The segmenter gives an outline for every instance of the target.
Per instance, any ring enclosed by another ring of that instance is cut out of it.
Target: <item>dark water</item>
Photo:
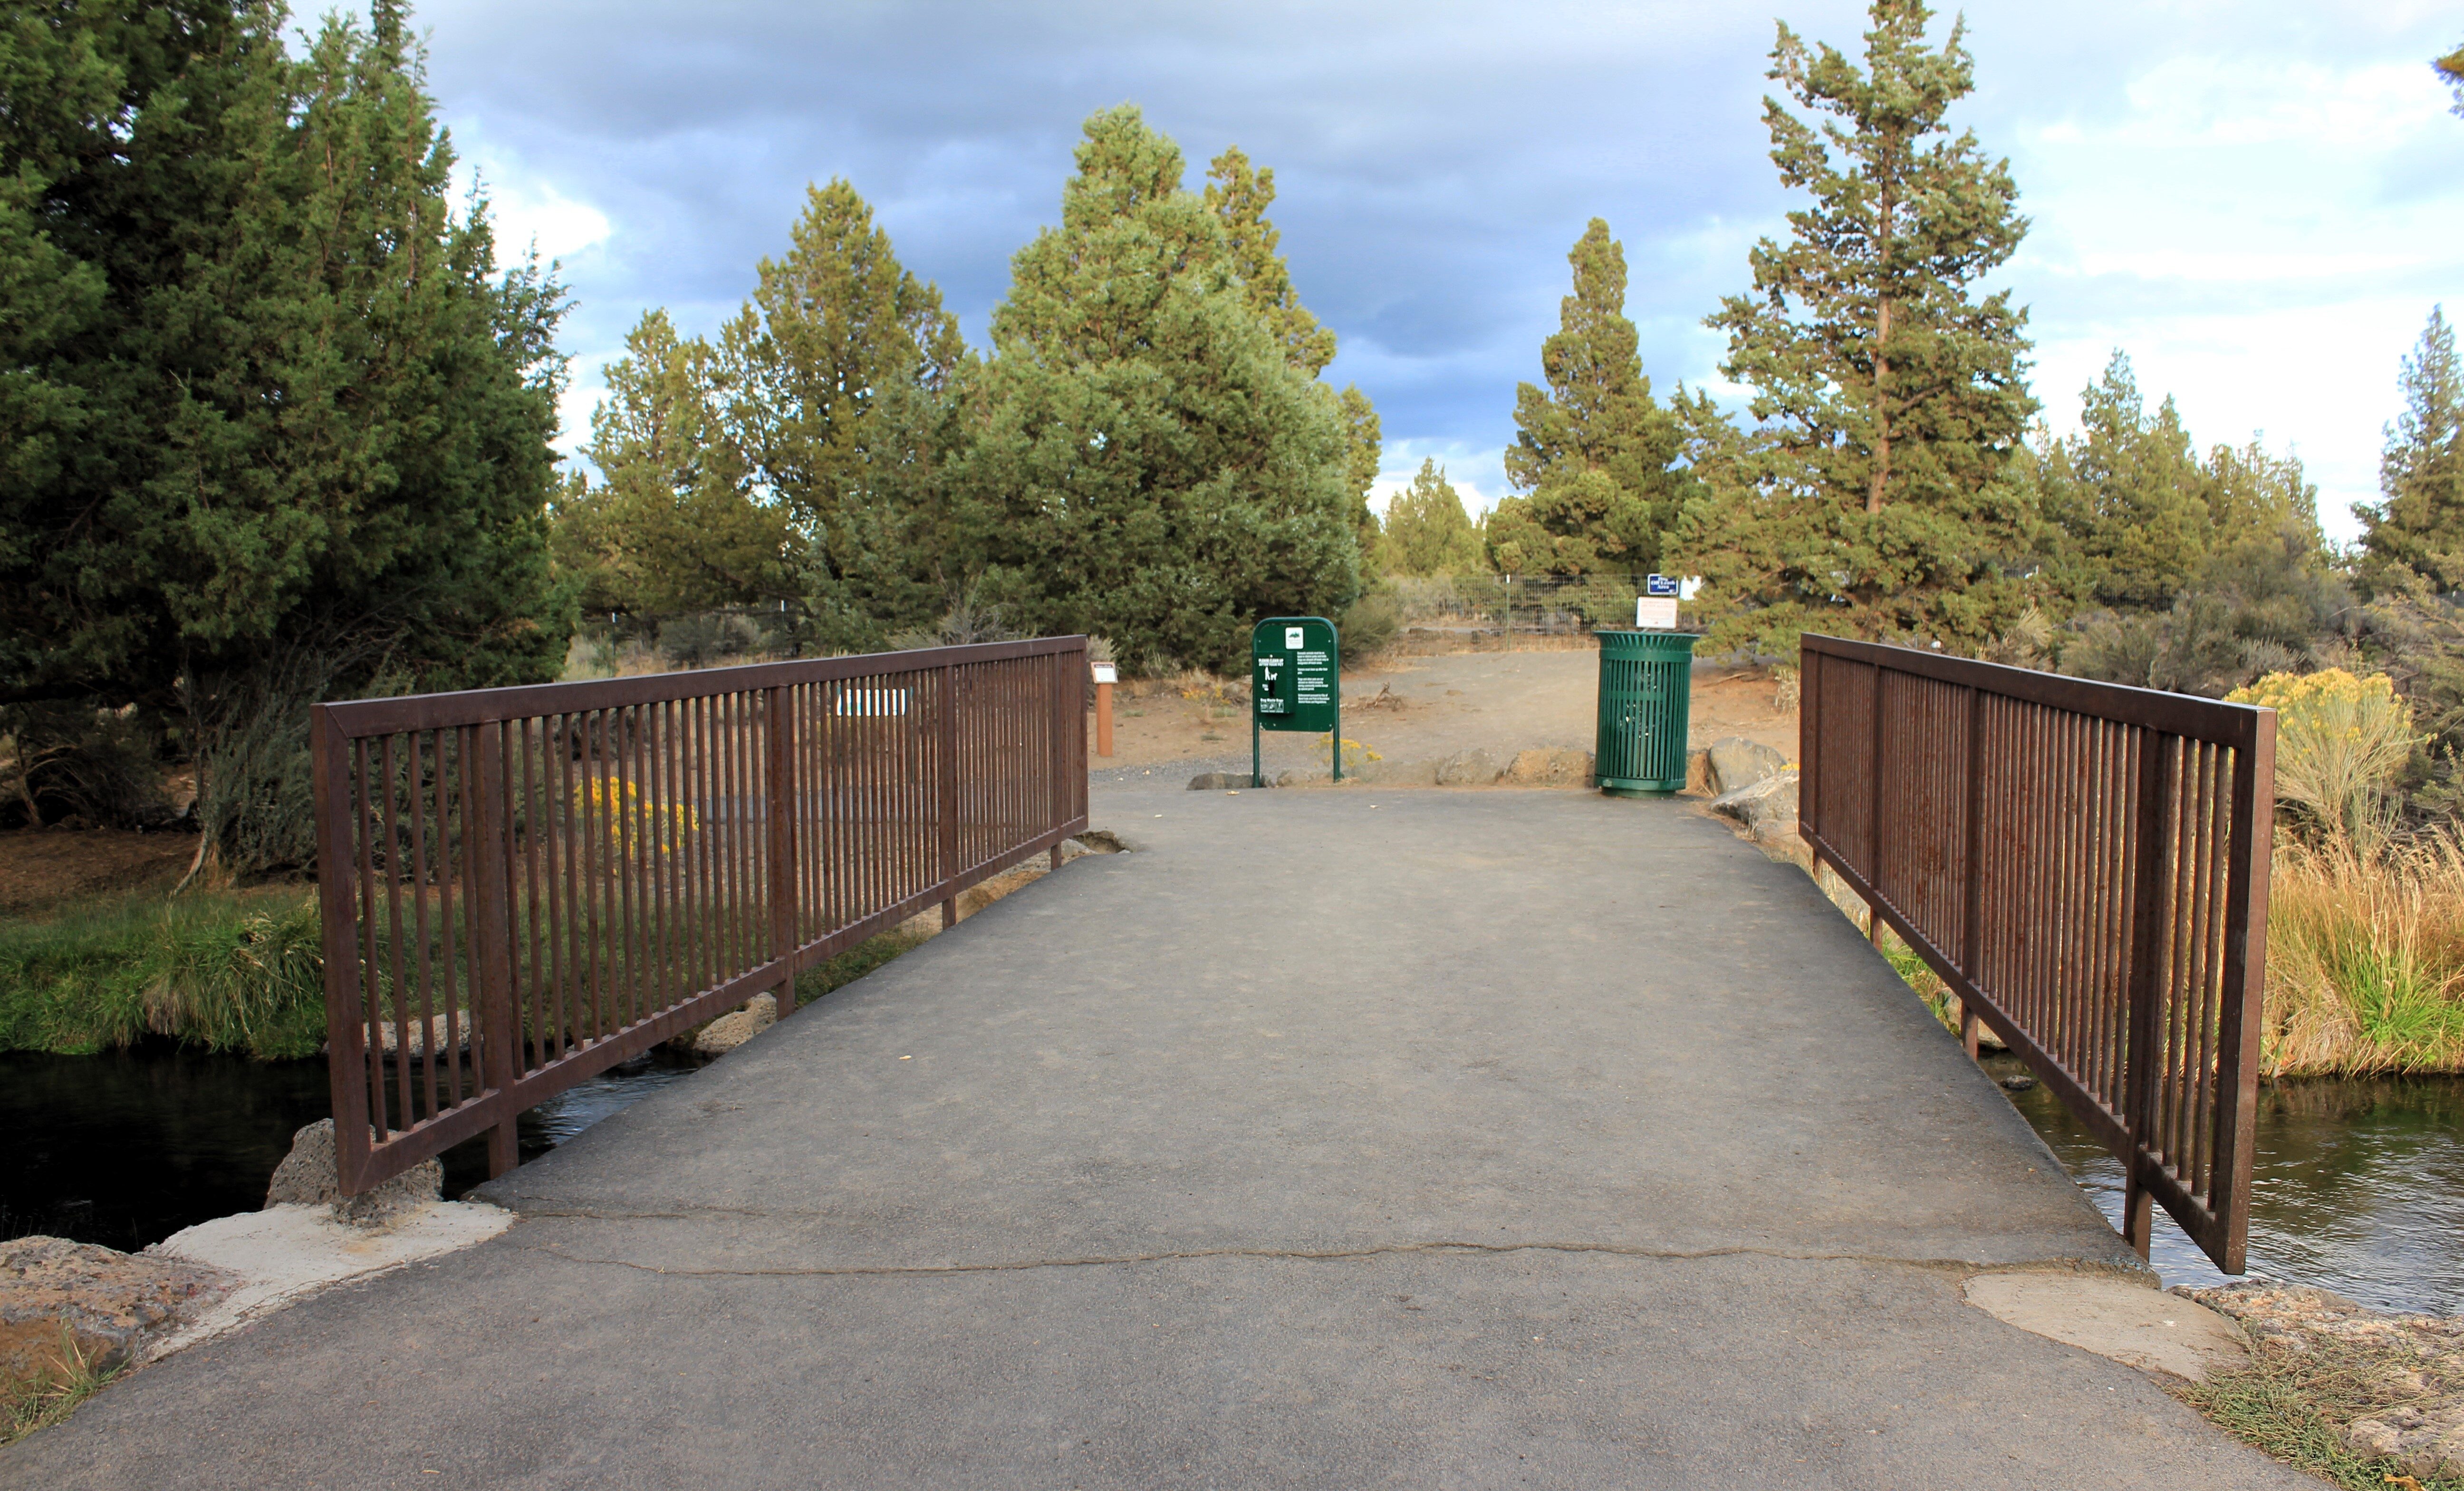
[[[2453,1316],[2464,1313],[2464,1078],[2311,1079],[2261,1084],[2247,1262],[2250,1276],[2323,1287],[2376,1308]],[[2043,1085],[2011,1097],[2112,1223],[2119,1224],[2123,1195],[2122,1167]],[[2149,1258],[2167,1284],[2215,1284],[2224,1279],[2158,1205]],[[1986,1061],[1997,1076],[2025,1071],[2013,1057]]]
[[[330,1115],[326,1068],[322,1060],[267,1063],[188,1051],[165,1040],[91,1057],[0,1053],[0,1238],[41,1233],[133,1251],[199,1221],[261,1207],[270,1178],[297,1129]],[[592,1079],[522,1115],[517,1124],[520,1158],[533,1159],[599,1121],[698,1068],[695,1060],[655,1053]],[[447,1196],[458,1196],[486,1178],[483,1140],[473,1140],[444,1155]]]

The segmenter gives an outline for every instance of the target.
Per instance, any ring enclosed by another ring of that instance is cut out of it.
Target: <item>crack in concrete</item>
[[[815,1265],[768,1267],[669,1267],[617,1257],[592,1257],[547,1243],[521,1244],[526,1249],[585,1265],[614,1266],[667,1277],[755,1278],[849,1277],[914,1277],[1102,1267],[1227,1258],[1306,1261],[1331,1261],[1425,1254],[1505,1255],[1529,1252],[1606,1256],[1681,1261],[1749,1256],[1786,1261],[1839,1262],[1962,1273],[2051,1269],[2121,1272],[2098,1260],[2073,1257],[1991,1261],[1790,1250],[1733,1245],[1691,1249],[1657,1248],[1627,1244],[1561,1242],[1489,1243],[1445,1240],[1331,1249],[1221,1248],[949,1264]]]

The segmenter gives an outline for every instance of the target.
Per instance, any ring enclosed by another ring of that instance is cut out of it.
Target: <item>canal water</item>
[[[327,1115],[326,1071],[322,1061],[265,1063],[201,1054],[161,1042],[91,1057],[0,1053],[0,1237],[45,1232],[131,1251],[201,1220],[256,1208],[295,1129]],[[2253,1275],[2324,1287],[2374,1307],[2453,1316],[2464,1311],[2464,1079],[2289,1081],[2261,1088],[2249,1261]],[[520,1152],[526,1161],[696,1069],[700,1062],[658,1052],[575,1088],[520,1119]],[[2010,1096],[2111,1221],[2120,1218],[2121,1168],[2041,1085]],[[2151,1259],[2167,1283],[2217,1283],[2222,1278],[2159,1209]],[[447,1154],[447,1194],[459,1195],[485,1177],[480,1141]],[[2004,1057],[1987,1062],[1997,1077],[2024,1070]]]
[[[2452,1316],[2464,1314],[2464,1078],[2386,1079],[2262,1082],[2258,1105],[2247,1267],[2250,1276],[2322,1287],[2375,1308]],[[2040,1083],[2011,1098],[2117,1229],[2123,1213],[2123,1167]],[[2149,1259],[2167,1284],[2211,1285],[2227,1280],[2158,1205]],[[1998,1077],[2025,1073],[2018,1059],[2000,1056],[1985,1063]]]
[[[165,1040],[93,1057],[0,1053],[0,1238],[41,1233],[133,1251],[198,1221],[261,1207],[271,1176],[298,1128],[330,1115],[326,1064],[320,1059],[271,1063],[198,1053]],[[699,1067],[699,1060],[657,1051],[562,1093],[517,1120],[519,1155],[525,1162]],[[484,1141],[473,1139],[444,1155],[446,1195],[455,1198],[486,1178]]]

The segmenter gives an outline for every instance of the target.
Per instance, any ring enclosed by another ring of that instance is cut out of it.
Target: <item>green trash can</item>
[[[1621,796],[1666,796],[1685,787],[1690,703],[1690,669],[1696,634],[1661,631],[1602,630],[1595,633],[1600,646],[1595,782],[1605,793]]]

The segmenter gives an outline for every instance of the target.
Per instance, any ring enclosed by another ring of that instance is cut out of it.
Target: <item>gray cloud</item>
[[[1334,377],[1363,382],[1401,451],[1447,453],[1492,496],[1516,380],[1532,377],[1566,280],[1565,249],[1595,213],[1626,242],[1647,368],[1661,385],[1715,378],[1720,345],[1699,320],[1746,279],[1744,248],[1789,206],[1767,160],[1760,116],[1770,13],[1689,4],[1164,6],[1071,0],[1036,5],[541,3],[508,6],[453,1],[428,5],[432,82],[459,142],[507,198],[553,192],[605,213],[608,234],[566,259],[579,304],[569,338],[586,382],[643,308],[662,304],[705,329],[741,300],[760,255],[779,252],[806,183],[843,174],[873,202],[910,267],[935,280],[979,342],[1015,250],[1053,219],[1080,122],[1091,110],[1131,100],[1182,145],[1195,186],[1208,157],[1232,143],[1278,173],[1277,219],[1302,297],[1344,340]],[[2062,386],[2038,392],[2063,408],[2090,343],[2147,345],[2147,360],[2206,382],[2213,438],[2237,438],[2263,417],[2235,388],[2162,350],[2184,327],[2374,296],[2427,303],[2457,283],[2458,251],[2427,247],[2402,267],[2219,278],[2196,257],[2235,248],[2205,222],[2269,222],[2230,200],[2234,191],[2314,191],[2330,166],[2288,145],[2284,178],[2269,183],[2268,145],[2235,146],[2233,132],[2320,91],[2338,108],[2337,78],[2423,59],[2453,39],[2428,11],[2363,15],[2322,5],[2152,5],[2098,0],[2060,9],[1999,0],[1969,16],[1981,89],[1965,115],[1991,150],[2012,155],[2039,231],[2012,276]],[[2332,168],[2337,199],[2399,223],[2447,222],[2464,177],[2464,121],[2443,134],[2413,122]],[[2140,258],[2100,202],[2100,171],[2126,179],[2152,120],[2180,125],[2183,179],[2172,223],[2124,193],[2112,209],[2158,220]],[[1862,10],[1832,1],[1787,8],[1799,31],[1854,48]],[[2372,322],[2385,396],[2391,403],[2394,355]]]

